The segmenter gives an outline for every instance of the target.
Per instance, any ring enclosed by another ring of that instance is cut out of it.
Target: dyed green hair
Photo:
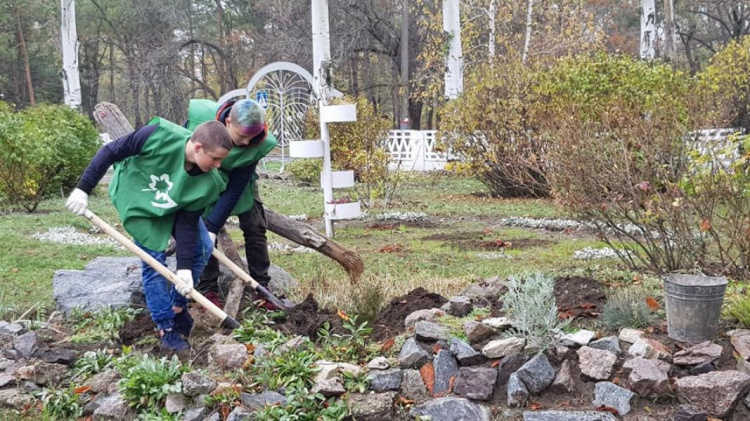
[[[262,106],[255,101],[250,99],[243,99],[232,105],[229,116],[234,123],[239,125],[244,128],[248,128],[252,126],[263,124],[265,123],[265,117],[266,113]]]

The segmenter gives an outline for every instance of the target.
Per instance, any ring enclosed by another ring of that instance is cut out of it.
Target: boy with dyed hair
[[[202,124],[193,132],[161,118],[154,118],[149,124],[102,147],[94,157],[66,202],[66,206],[76,215],[83,215],[88,207],[88,197],[110,166],[114,164],[114,174],[109,186],[109,195],[127,232],[133,237],[137,245],[166,266],[166,249],[171,234],[176,240],[177,275],[184,283],[184,287],[177,288],[146,263],[142,262],[142,282],[148,308],[160,332],[162,347],[179,353],[189,347],[186,341],[193,324],[187,310],[187,297],[205,267],[213,248],[213,243],[201,218],[205,209],[216,201],[226,184],[217,170],[232,148],[232,141],[224,126],[216,121]]]

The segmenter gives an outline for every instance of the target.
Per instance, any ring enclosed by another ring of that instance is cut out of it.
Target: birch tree
[[[654,0],[641,0],[641,24],[640,47],[640,58],[644,60],[652,60],[655,56],[656,21],[656,14]]]
[[[78,65],[78,56],[79,44],[76,25],[75,4],[75,0],[61,0],[61,37],[63,62],[62,77],[64,92],[64,103],[74,109],[78,109],[81,104],[81,89]]]
[[[461,28],[459,6],[459,0],[443,0],[443,30],[449,35],[449,47],[446,59],[445,84],[445,97],[449,99],[454,99],[459,96],[463,89],[463,58],[461,42]]]

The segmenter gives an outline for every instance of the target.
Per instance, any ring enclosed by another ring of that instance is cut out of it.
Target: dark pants
[[[267,288],[271,279],[268,273],[270,262],[268,253],[266,233],[267,229],[267,223],[262,203],[256,199],[255,204],[252,209],[239,215],[239,224],[244,236],[246,257],[250,276],[263,286]],[[210,292],[218,292],[218,278],[220,274],[219,262],[212,256],[200,278],[199,291],[204,294]]]

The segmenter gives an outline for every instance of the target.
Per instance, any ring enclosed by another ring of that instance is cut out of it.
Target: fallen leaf
[[[646,303],[647,305],[650,309],[655,311],[659,309],[660,307],[660,305],[658,301],[652,297],[647,297],[646,299]]]
[[[644,411],[650,414],[652,413],[652,409],[650,407],[646,406],[644,407]]]
[[[415,402],[414,400],[408,399],[400,395],[397,397],[397,401],[396,404],[399,405],[406,406],[414,404]]]
[[[528,406],[530,410],[540,410],[544,408],[544,406],[539,403],[532,401],[531,401]]]
[[[387,351],[393,347],[395,343],[395,339],[394,338],[390,338],[392,339],[389,339],[384,342],[383,343],[381,347],[381,352],[383,352]]]
[[[618,410],[612,407],[610,407],[602,405],[596,408],[597,411],[608,412],[609,412],[615,415],[615,416],[619,416],[619,414]]]
[[[596,305],[591,303],[585,302],[580,305],[580,309],[581,308],[585,310],[588,310],[596,307]]]
[[[85,393],[91,390],[91,387],[89,386],[79,386],[74,389],[74,393],[76,394],[80,394]]]
[[[501,360],[496,360],[492,362],[490,366],[491,367],[493,368],[499,366],[499,365],[501,362]]]
[[[432,396],[434,390],[435,374],[434,367],[431,363],[427,363],[420,368],[419,371],[423,380],[423,381],[429,392]]]
[[[649,326],[649,327],[645,329],[646,332],[650,334],[652,334],[654,332],[654,328],[653,326]]]
[[[565,320],[576,317],[575,316],[575,314],[570,311],[559,311],[558,314],[558,318]]]
[[[711,222],[707,219],[705,219],[701,221],[700,228],[699,228],[701,232],[705,232],[709,231],[712,227]]]
[[[339,309],[337,312],[338,317],[345,321],[349,321],[349,317],[348,316],[343,310]]]

